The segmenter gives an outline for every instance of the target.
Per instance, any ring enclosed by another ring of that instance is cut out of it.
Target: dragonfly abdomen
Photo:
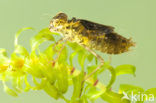
[[[129,51],[129,49],[130,47],[135,45],[136,44],[132,42],[131,39],[127,39],[115,33],[109,33],[111,34],[106,34],[102,37],[96,36],[98,37],[90,38],[88,40],[88,45],[86,45],[90,47],[89,48],[101,51],[101,52],[111,54],[118,54],[123,53]]]

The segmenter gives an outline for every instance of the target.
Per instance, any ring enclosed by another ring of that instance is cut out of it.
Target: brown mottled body
[[[78,44],[86,46],[92,49],[98,50],[104,53],[113,54],[118,54],[123,53],[128,51],[131,46],[134,46],[134,42],[131,41],[131,39],[128,39],[114,32],[114,28],[113,27],[100,24],[95,23],[90,21],[79,19],[74,18],[70,20],[67,20],[67,15],[63,13],[60,13],[54,17],[50,23],[50,30],[53,31],[62,33],[62,34],[64,37],[64,39],[69,40],[69,41],[78,43]]]

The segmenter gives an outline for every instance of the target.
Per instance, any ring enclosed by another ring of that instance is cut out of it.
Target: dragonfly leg
[[[84,82],[86,80],[95,73],[102,67],[104,63],[104,59],[99,55],[91,49],[89,47],[83,46],[86,50],[92,54],[98,59],[99,59],[101,63],[100,64],[99,66],[86,77],[85,76]]]
[[[101,63],[97,68],[88,75],[85,77],[84,82],[86,80],[99,70],[103,65],[105,63]]]
[[[81,45],[86,49],[86,50],[92,54],[98,59],[99,59],[101,63],[104,63],[104,59],[94,51],[88,47],[86,46]]]
[[[65,40],[62,38],[58,40],[53,46],[53,50],[57,51],[56,50],[55,47],[61,42]]]
[[[58,51],[58,54],[55,60],[56,62],[58,60],[61,54],[63,49],[64,49],[67,42],[68,41],[65,41],[60,51]]]
[[[58,54],[54,60],[53,62],[56,62],[59,58],[63,49],[64,49],[67,42],[68,41],[64,40],[64,38],[59,39],[55,44],[54,44],[52,48],[53,48],[54,51],[58,52]],[[56,47],[59,43],[63,42],[64,42],[60,50],[56,50],[55,46]]]

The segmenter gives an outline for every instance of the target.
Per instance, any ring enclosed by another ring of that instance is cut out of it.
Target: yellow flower
[[[24,66],[24,62],[26,62],[22,59],[18,59],[14,61],[13,60],[13,65],[17,68],[22,68]]]
[[[5,72],[7,70],[8,66],[6,65],[0,65],[0,73]]]

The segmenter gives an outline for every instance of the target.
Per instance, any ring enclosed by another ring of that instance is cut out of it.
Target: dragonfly
[[[135,46],[135,42],[133,42],[131,38],[128,39],[120,35],[114,31],[114,27],[97,23],[87,20],[82,19],[78,19],[74,17],[72,19],[68,19],[68,18],[67,14],[63,13],[59,13],[55,16],[54,16],[50,22],[49,30],[52,32],[57,32],[59,33],[64,37],[59,41],[63,40],[67,41],[74,42],[82,46],[96,57],[100,60],[101,64],[89,75],[91,75],[97,71],[104,63],[104,59],[93,50],[97,50],[103,52],[101,53],[114,54],[114,55],[124,53],[130,51],[130,47],[131,47]]]

